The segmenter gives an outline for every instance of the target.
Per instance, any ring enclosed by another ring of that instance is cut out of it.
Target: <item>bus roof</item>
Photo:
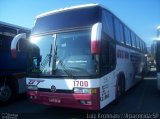
[[[89,4],[79,5],[75,6],[67,7],[60,9],[54,10],[44,13],[41,14],[36,16],[36,18],[38,18],[46,16],[57,13],[65,11],[69,11],[75,9],[85,8],[90,7],[99,6],[104,7],[97,3],[95,4]]]
[[[0,25],[5,26],[9,28],[19,29],[24,30],[31,31],[31,29],[24,27],[20,27],[22,26],[15,25],[8,23],[0,21]]]

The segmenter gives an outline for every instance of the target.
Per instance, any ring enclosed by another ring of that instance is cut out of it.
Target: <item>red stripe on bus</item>
[[[31,101],[35,103],[43,104],[52,106],[65,107],[81,109],[98,110],[100,109],[100,98],[99,89],[97,89],[98,94],[73,94],[59,93],[45,92],[31,91],[27,91],[27,94]],[[92,103],[88,104],[81,104],[80,101],[92,101]],[[53,101],[50,101],[51,100]]]
[[[91,43],[91,51],[93,54],[97,54],[100,53],[101,48],[99,47],[101,47],[100,43],[101,45],[100,40],[92,40]]]
[[[15,58],[16,58],[17,54],[16,56],[16,49],[12,49],[11,52],[12,57]]]

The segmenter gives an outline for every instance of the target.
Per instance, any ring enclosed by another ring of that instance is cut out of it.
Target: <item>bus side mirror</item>
[[[94,54],[99,54],[101,49],[101,36],[102,32],[101,34],[102,30],[102,23],[99,22],[97,23],[92,26],[91,37],[91,53]]]
[[[12,58],[16,58],[17,54],[16,48],[17,44],[20,39],[26,39],[26,33],[22,33],[17,35],[13,38],[13,39],[11,43],[11,54]]]

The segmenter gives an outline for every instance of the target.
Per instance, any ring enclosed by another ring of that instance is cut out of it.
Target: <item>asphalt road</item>
[[[29,118],[46,119],[57,119],[61,118],[65,119],[66,118],[72,119],[91,118],[89,119],[98,118],[107,118],[109,117],[105,114],[110,114],[111,112],[112,116],[116,113],[121,114],[132,113],[152,114],[152,118],[156,118],[160,117],[158,114],[158,111],[160,114],[160,94],[157,90],[156,83],[156,74],[154,70],[153,68],[152,71],[145,78],[145,79],[136,85],[131,89],[127,92],[125,96],[121,97],[120,102],[117,104],[111,104],[106,107],[103,109],[97,112],[93,112],[82,110],[66,108],[60,108],[50,107],[42,105],[34,104],[28,101],[24,95],[19,97],[20,98],[11,104],[3,106],[0,107],[0,118],[5,119],[7,118],[5,117],[13,117],[13,119]]]

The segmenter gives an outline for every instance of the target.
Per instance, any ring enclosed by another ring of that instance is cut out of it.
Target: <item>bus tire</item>
[[[6,81],[0,84],[0,103],[2,104],[6,104],[10,102],[14,99],[16,94],[15,91],[14,86],[15,88],[13,81],[9,82],[11,81],[8,79]]]
[[[125,93],[125,79],[123,75],[120,75],[117,81],[116,90],[116,98],[114,102],[115,104],[119,103],[120,97],[124,95]]]

